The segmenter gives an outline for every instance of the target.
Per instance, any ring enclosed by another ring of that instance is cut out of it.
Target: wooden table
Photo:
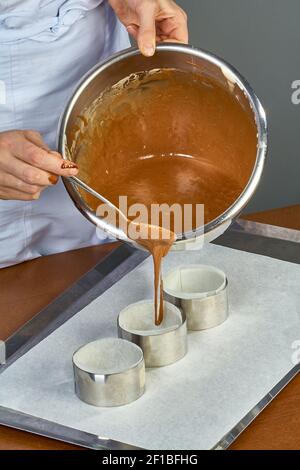
[[[6,338],[77,280],[116,247],[117,243],[108,245],[98,246],[41,258],[12,267],[0,270],[0,324],[1,340]],[[300,449],[300,376],[298,375],[258,417],[232,445],[230,449]],[[71,450],[80,448],[60,442],[2,426],[0,426],[0,449],[60,449]],[[300,230],[300,205],[250,215],[247,219]]]

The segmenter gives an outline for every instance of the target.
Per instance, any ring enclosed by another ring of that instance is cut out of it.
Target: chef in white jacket
[[[77,211],[67,194],[59,176],[77,175],[78,168],[62,169],[63,160],[55,150],[56,138],[59,117],[69,96],[78,81],[91,67],[111,54],[129,46],[128,32],[135,38],[142,53],[147,56],[154,54],[156,41],[170,41],[187,42],[187,18],[182,9],[171,0],[0,0],[0,268],[44,255],[78,248],[99,243],[95,227]]]

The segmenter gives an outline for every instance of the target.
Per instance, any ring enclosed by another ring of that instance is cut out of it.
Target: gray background
[[[177,0],[189,15],[190,43],[215,53],[234,65],[250,83],[261,100],[267,112],[269,127],[269,150],[266,168],[262,181],[252,201],[247,207],[246,212],[285,206],[300,203],[300,191],[299,176],[300,172],[299,137],[300,105],[293,105],[291,101],[292,90],[291,85],[294,80],[300,79],[300,0]]]

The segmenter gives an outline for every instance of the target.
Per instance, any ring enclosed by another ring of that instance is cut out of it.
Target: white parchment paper
[[[0,375],[0,405],[84,431],[149,449],[211,449],[292,367],[292,343],[300,338],[300,266],[262,256],[212,245],[199,252],[171,253],[164,262],[164,272],[180,264],[197,263],[212,264],[224,270],[228,276],[230,316],[225,323],[211,330],[189,333],[188,339],[189,349],[187,356],[177,363],[163,368],[148,370],[146,376],[146,391],[143,397],[131,404],[116,408],[97,408],[81,402],[75,395],[73,389],[72,354],[78,347],[97,338],[117,335],[116,322],[118,312],[130,303],[152,296],[152,263],[148,259],[15,363]]]

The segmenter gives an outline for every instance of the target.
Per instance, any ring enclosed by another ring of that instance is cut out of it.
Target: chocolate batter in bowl
[[[176,69],[160,69],[144,74],[131,75],[124,86],[123,80],[112,89],[107,89],[79,119],[79,128],[73,141],[72,154],[80,169],[80,178],[103,195],[115,205],[119,207],[119,196],[128,196],[128,206],[138,203],[145,204],[150,211],[151,204],[204,204],[205,223],[210,222],[228,209],[241,194],[250,177],[255,162],[257,147],[257,130],[254,122],[231,92],[216,80],[194,72],[180,71]],[[92,209],[97,210],[100,201],[81,190],[83,198]]]
[[[169,245],[165,242],[158,247],[160,240],[156,240],[156,249],[149,245],[151,237],[145,240],[132,239],[127,232],[124,238],[135,244],[159,253],[158,258],[165,255],[170,248],[185,249],[204,229],[205,237],[213,238],[222,232],[250,199],[261,177],[267,147],[266,120],[263,108],[248,84],[234,69],[213,55],[183,45],[166,44],[158,46],[153,58],[144,58],[135,48],[124,51],[96,67],[84,78],[71,99],[61,120],[59,148],[64,157],[76,161],[80,169],[80,178],[119,208],[119,196],[127,197],[127,207],[142,203],[150,211],[152,204],[183,205],[204,204],[204,220],[199,227],[194,210],[189,232],[178,233],[171,217]],[[100,202],[69,182],[65,182],[68,191],[77,206],[89,220],[120,238],[122,231],[117,223],[104,222],[95,212]],[[156,272],[156,288],[159,277]],[[160,218],[157,225],[163,225]],[[159,314],[155,319],[159,324]],[[127,219],[132,220],[128,212]]]

